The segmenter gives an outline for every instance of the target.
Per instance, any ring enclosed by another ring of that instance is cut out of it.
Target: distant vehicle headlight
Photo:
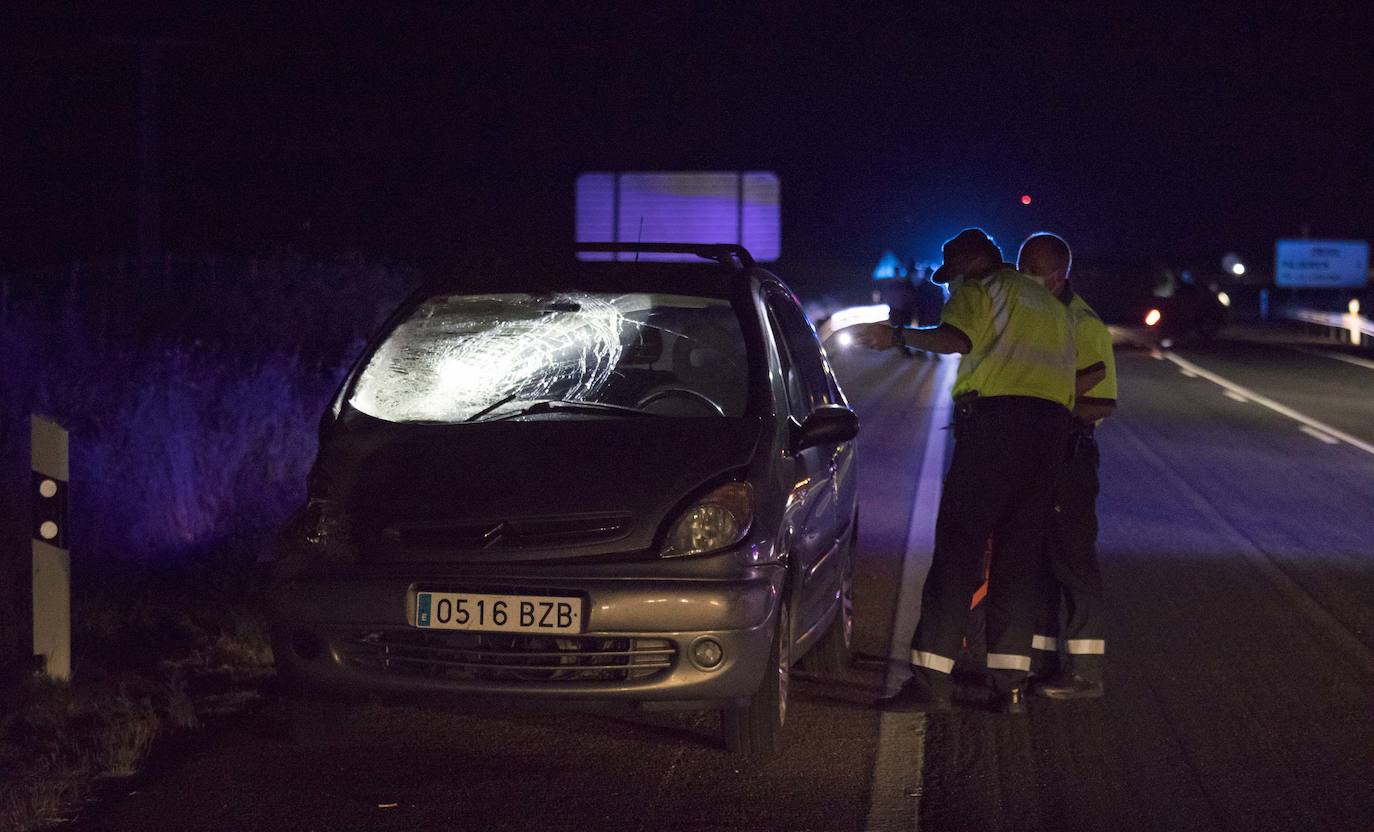
[[[672,526],[660,554],[664,557],[674,557],[701,554],[717,551],[739,542],[748,532],[752,522],[753,499],[751,486],[746,483],[728,483],[715,489],[682,512]]]
[[[1216,297],[1223,307],[1230,307],[1231,303],[1231,299],[1227,293],[1223,291],[1217,293]]]
[[[1161,318],[1161,312],[1157,309],[1150,309],[1145,316],[1144,321],[1146,326],[1152,327],[1158,324]]]

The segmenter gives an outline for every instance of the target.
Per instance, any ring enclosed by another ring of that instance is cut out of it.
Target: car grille
[[[398,542],[404,546],[425,549],[435,548],[465,550],[550,548],[609,542],[624,537],[628,531],[630,517],[623,514],[607,514],[564,517],[530,518],[476,522],[417,521],[393,523],[382,529],[382,538]]]
[[[357,635],[342,647],[347,661],[368,671],[442,679],[525,682],[619,682],[648,680],[672,668],[677,651],[669,640],[640,638],[560,637],[533,635],[453,632],[373,631]]]

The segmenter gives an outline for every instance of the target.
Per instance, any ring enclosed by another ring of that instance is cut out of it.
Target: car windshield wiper
[[[656,415],[633,407],[607,403],[570,400],[540,400],[524,408],[483,421],[497,421],[517,418],[522,416],[558,412],[611,413],[629,416],[651,416]],[[509,397],[469,417],[466,421],[474,421],[509,401],[513,397]]]
[[[495,402],[485,407],[463,420],[465,422],[472,422],[476,421],[517,398],[518,393],[511,393],[499,399]]]

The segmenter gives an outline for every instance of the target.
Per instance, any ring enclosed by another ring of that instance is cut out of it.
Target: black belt
[[[975,413],[1019,411],[1024,412],[1040,411],[1051,417],[1068,416],[1068,408],[1050,400],[1032,396],[1012,395],[982,396],[976,390],[956,396],[954,400],[956,415],[971,415]]]

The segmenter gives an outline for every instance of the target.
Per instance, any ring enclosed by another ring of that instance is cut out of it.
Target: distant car
[[[1229,316],[1221,295],[1194,284],[1180,284],[1170,297],[1152,297],[1139,303],[1130,323],[1154,342],[1166,348],[1180,342],[1199,339],[1206,340],[1215,336],[1227,325]]]
[[[396,313],[350,373],[322,423],[318,456],[308,480],[308,500],[283,531],[269,593],[276,666],[293,689],[310,693],[365,692],[452,701],[451,693],[510,702],[720,710],[726,747],[742,753],[771,751],[786,718],[791,667],[800,658],[816,671],[837,672],[847,665],[853,628],[852,552],[857,532],[855,445],[858,423],[794,294],[739,246],[607,245],[581,247],[584,257],[624,251],[617,261],[525,262],[509,273],[467,274],[417,293]],[[700,263],[652,260],[667,251],[697,255]]]

